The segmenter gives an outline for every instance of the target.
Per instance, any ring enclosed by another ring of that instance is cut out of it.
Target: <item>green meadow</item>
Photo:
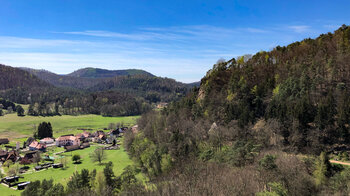
[[[19,117],[14,113],[0,117],[0,138],[8,138],[12,141],[22,141],[28,137],[33,135],[34,129],[35,131],[40,123],[45,121],[51,123],[53,128],[54,137],[58,137],[62,135],[71,133],[75,134],[81,132],[81,129],[100,129],[107,128],[110,123],[122,123],[128,126],[135,124],[136,120],[139,116],[121,117],[105,117],[98,115],[83,115],[75,116],[67,115],[47,117],[33,116],[29,116]]]
[[[107,150],[105,151],[107,155],[106,158],[101,165],[98,163],[94,163],[89,156],[99,145],[94,145],[89,148],[64,153],[60,154],[67,159],[67,167],[63,169],[60,168],[56,169],[52,168],[46,169],[39,171],[35,171],[32,169],[28,172],[21,175],[23,178],[20,179],[21,182],[27,181],[31,181],[48,179],[53,179],[55,183],[60,183],[66,185],[67,182],[72,174],[77,171],[79,172],[83,169],[87,169],[91,172],[94,168],[98,171],[102,171],[106,163],[110,161],[113,162],[113,169],[116,176],[120,175],[125,167],[129,165],[133,165],[133,162],[129,158],[126,152],[122,146],[119,150]],[[5,185],[0,185],[0,189],[1,195],[20,195],[20,191],[14,190],[4,186]],[[81,156],[82,160],[80,164],[74,164],[71,159],[71,157],[76,154],[78,154]],[[144,180],[144,178],[140,173],[137,177],[141,180]],[[54,161],[59,163],[59,160]],[[35,166],[34,163],[31,168]]]
[[[122,123],[126,126],[134,125],[138,116],[124,117],[105,117],[98,115],[87,115],[71,116],[67,115],[48,117],[39,117],[29,116],[19,117],[13,113],[0,117],[0,138],[9,138],[12,144],[15,141],[23,141],[33,135],[33,131],[38,127],[39,123],[46,121],[51,123],[53,128],[54,137],[58,137],[65,134],[71,134],[81,133],[83,129],[92,129],[91,131],[107,128],[110,123]],[[74,172],[83,169],[102,171],[104,167],[104,164],[100,165],[91,161],[89,154],[99,146],[93,144],[91,147],[82,150],[78,150],[60,154],[67,159],[67,167],[64,169],[58,169],[50,168],[45,170],[30,172],[20,175],[23,177],[20,181],[30,181],[48,179],[52,179],[57,183],[61,183],[65,185],[67,181]],[[119,150],[106,150],[107,158],[103,163],[111,161],[113,162],[115,175],[120,175],[125,167],[134,163],[131,161],[122,146]],[[13,190],[0,184],[0,195],[20,195],[21,191]],[[73,154],[78,154],[81,156],[82,160],[81,164],[73,164],[71,158]],[[63,148],[58,148],[54,147],[47,153],[51,154],[63,150]],[[143,180],[141,173],[138,177]],[[57,158],[55,162],[59,162],[57,156],[54,156]],[[35,166],[32,164],[31,168]]]

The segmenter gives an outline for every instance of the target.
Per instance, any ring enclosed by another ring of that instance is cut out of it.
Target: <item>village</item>
[[[22,145],[18,141],[15,145],[10,145],[9,139],[5,138],[0,138],[0,144],[2,148],[0,151],[0,161],[1,165],[0,169],[2,175],[1,184],[12,189],[23,190],[31,181],[23,181],[21,175],[38,172],[45,169],[46,170],[50,168],[57,169],[66,167],[67,161],[65,158],[64,153],[76,151],[85,149],[91,146],[97,146],[104,150],[118,150],[120,147],[120,139],[126,131],[133,131],[137,130],[137,125],[131,128],[125,127],[119,127],[109,130],[98,130],[93,132],[87,129],[75,135],[73,134],[62,135],[57,138],[48,137],[38,140],[32,137],[27,138]],[[74,162],[76,163],[80,161],[80,157]],[[19,165],[14,169],[13,170],[14,165]],[[4,173],[8,176],[3,177]]]

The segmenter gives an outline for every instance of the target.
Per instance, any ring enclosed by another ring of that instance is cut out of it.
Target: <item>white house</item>
[[[77,137],[73,136],[62,136],[57,139],[56,140],[56,145],[59,146],[65,146],[80,145],[80,141]]]

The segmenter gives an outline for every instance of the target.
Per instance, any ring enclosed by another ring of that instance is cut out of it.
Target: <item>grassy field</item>
[[[24,181],[30,181],[48,179],[52,179],[56,182],[61,183],[65,185],[69,178],[75,171],[79,171],[83,169],[87,169],[91,171],[95,169],[98,171],[102,171],[104,167],[104,164],[101,165],[97,163],[92,162],[89,156],[89,154],[95,150],[98,146],[92,146],[88,148],[65,153],[61,154],[66,157],[68,162],[66,169],[59,169],[49,168],[48,170],[44,170],[28,174],[23,174]],[[127,154],[122,147],[118,150],[106,150],[107,158],[103,163],[108,163],[106,162],[112,161],[114,166],[114,171],[116,175],[120,175],[125,167],[134,163],[129,159]],[[75,154],[79,154],[82,158],[82,163],[78,164],[72,164],[71,157]]]
[[[78,150],[61,154],[62,156],[66,157],[67,161],[67,168],[63,169],[58,169],[50,168],[46,170],[37,171],[31,171],[22,175],[24,178],[21,179],[21,181],[31,181],[47,179],[53,179],[55,183],[61,183],[65,186],[70,177],[74,172],[79,171],[79,172],[83,169],[87,169],[91,171],[95,169],[102,172],[106,162],[113,161],[113,169],[116,176],[120,175],[125,167],[134,164],[129,158],[122,146],[119,150],[106,150],[107,157],[102,164],[95,163],[90,159],[89,154],[95,150],[99,145],[95,145],[88,148],[82,150]],[[13,190],[2,185],[0,185],[0,189],[1,195],[20,195],[20,191]],[[82,162],[79,164],[74,164],[71,160],[72,155],[76,155],[74,154],[79,154],[82,158]],[[140,180],[144,180],[143,179],[142,175],[139,175]]]
[[[0,117],[0,138],[6,137],[10,139],[11,143],[15,141],[23,141],[27,139],[27,137],[32,136],[34,131],[38,125],[40,123],[44,121],[52,123],[54,137],[58,137],[65,134],[75,133],[81,133],[83,129],[93,129],[94,131],[100,129],[107,128],[110,123],[122,123],[127,126],[135,124],[138,116],[126,117],[104,117],[97,115],[91,115],[69,116],[68,115],[49,117],[37,117],[29,116],[19,117],[15,114],[7,114],[7,115]],[[25,177],[20,181],[30,181],[48,179],[52,179],[56,182],[59,182],[65,185],[70,176],[76,171],[79,171],[84,168],[91,171],[95,169],[99,171],[103,170],[104,166],[97,163],[93,163],[88,155],[98,146],[94,145],[89,148],[61,154],[66,157],[68,162],[68,167],[65,169],[55,169],[51,168],[37,172],[27,173],[20,176]],[[122,146],[119,150],[106,150],[107,158],[104,162],[112,161],[114,166],[114,171],[116,175],[120,175],[125,167],[133,164],[124,150]],[[20,195],[21,191],[17,191],[6,187],[0,184],[0,195]],[[79,154],[82,158],[82,164],[73,164],[70,157],[75,154]],[[49,149],[49,154],[63,150],[63,148],[58,148],[54,147]],[[142,179],[141,175],[137,176]]]
[[[109,123],[124,123],[125,125],[129,125],[134,124],[138,116],[126,117],[103,117],[99,115],[86,115],[72,116],[68,115],[48,117],[38,117],[30,116],[18,117],[15,113],[9,114],[0,117],[0,138],[9,138],[11,142],[11,140],[22,141],[28,137],[33,135],[33,131],[36,130],[39,124],[44,121],[49,122],[52,124],[54,135],[56,137],[66,134],[70,134],[71,133],[75,134],[82,131],[78,129],[87,128],[96,129],[100,129],[107,128]]]

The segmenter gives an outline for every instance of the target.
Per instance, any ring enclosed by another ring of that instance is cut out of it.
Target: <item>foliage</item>
[[[81,158],[79,154],[74,154],[72,157],[72,161],[75,163],[80,163],[81,162]]]
[[[39,124],[38,129],[36,133],[34,133],[34,137],[40,139],[42,139],[48,137],[53,137],[53,132],[52,127],[50,122],[43,122]]]
[[[24,116],[24,110],[21,105],[17,105],[16,107],[17,115],[20,116]]]
[[[94,162],[98,162],[100,165],[102,162],[102,161],[106,160],[107,156],[104,149],[101,147],[97,148],[90,154],[91,161],[92,160]]]

